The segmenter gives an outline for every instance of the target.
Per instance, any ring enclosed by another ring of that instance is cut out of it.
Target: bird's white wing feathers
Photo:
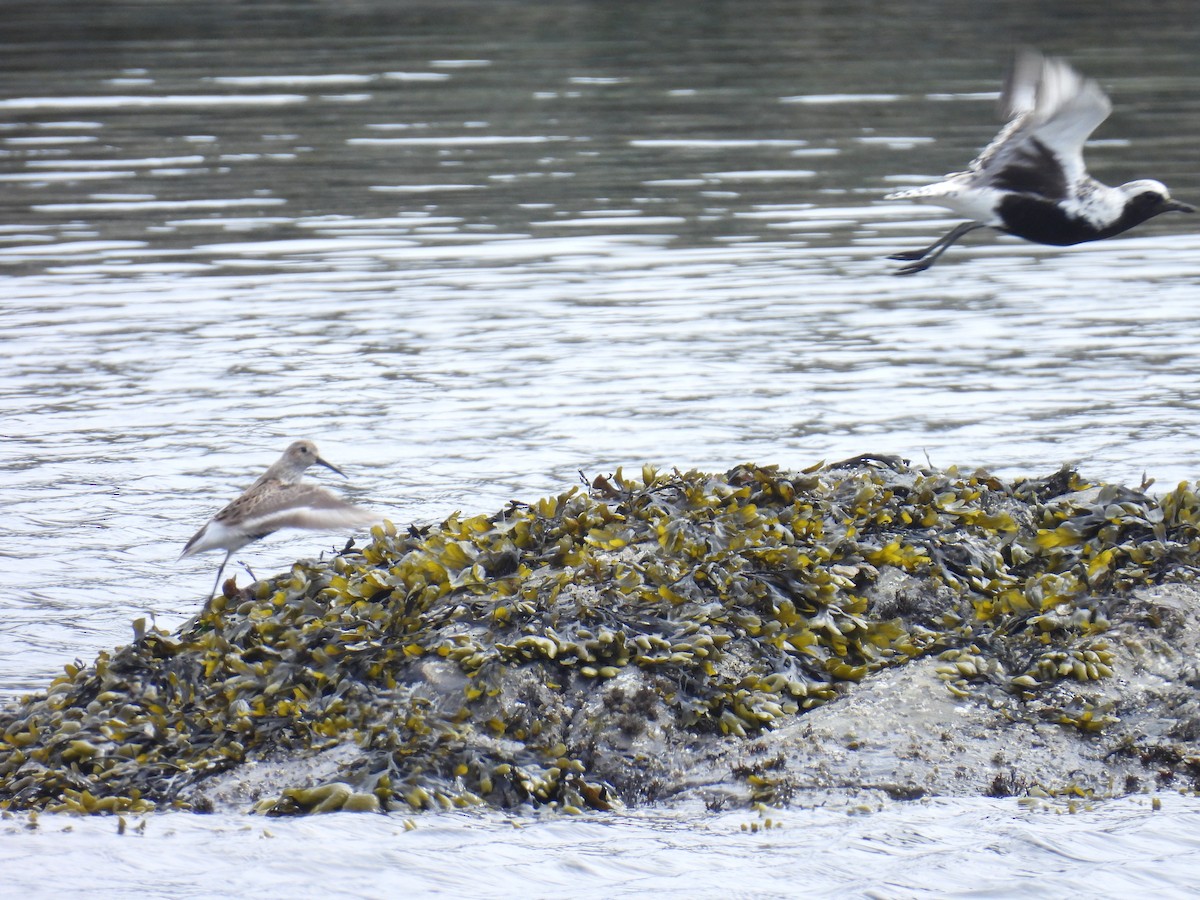
[[[365,526],[380,521],[379,517],[371,511],[348,504],[339,507],[318,509],[307,507],[288,510],[281,510],[250,525],[253,530],[272,531],[284,528],[295,528],[319,530],[332,530]]]
[[[1035,51],[1025,50],[1017,56],[1001,99],[1001,108],[1011,121],[971,165],[969,171],[973,173],[986,173],[1003,169],[1008,163],[1027,154],[1030,139],[1035,139],[1053,154],[1062,168],[1066,184],[1076,184],[1087,176],[1081,149],[1086,140],[1111,112],[1111,102],[1097,83],[1082,76],[1063,60],[1045,57]]]

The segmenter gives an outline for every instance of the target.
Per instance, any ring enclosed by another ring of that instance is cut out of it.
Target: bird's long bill
[[[1193,213],[1196,211],[1194,206],[1175,200],[1168,200],[1163,205],[1164,211],[1177,211],[1187,213]]]
[[[327,468],[344,477],[348,477],[341,470],[318,456],[315,460],[316,463]]]

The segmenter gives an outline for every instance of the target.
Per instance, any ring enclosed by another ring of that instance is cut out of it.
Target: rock
[[[556,497],[401,533],[390,523],[375,527],[371,544],[217,597],[177,633],[142,629],[134,643],[67,670],[46,691],[0,713],[0,808],[113,812],[155,808],[248,809],[280,815],[327,811],[534,805],[570,811],[700,797],[711,805],[908,799],[933,795],[1026,795],[1110,796],[1161,787],[1195,788],[1200,775],[1199,618],[1200,500],[1186,483],[1158,499],[1117,485],[1089,485],[1066,467],[1045,478],[1004,481],[987,472],[914,468],[898,458],[866,456],[797,473],[744,464],[724,474],[642,471],[640,480],[616,473]]]

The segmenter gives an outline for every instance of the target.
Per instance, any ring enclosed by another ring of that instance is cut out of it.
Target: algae
[[[140,626],[133,644],[71,666],[46,691],[0,713],[0,808],[95,813],[232,805],[268,813],[532,805],[575,812],[700,794],[713,804],[790,801],[835,788],[905,798],[931,793],[1123,792],[1171,783],[1194,788],[1199,728],[1180,648],[1196,596],[1190,584],[1200,549],[1200,501],[1188,484],[1156,499],[1140,488],[1087,484],[1069,467],[1042,478],[1005,481],[983,470],[925,469],[891,457],[866,456],[796,472],[744,464],[724,474],[643,469],[636,479],[619,471],[532,504],[512,503],[493,516],[453,516],[434,528],[375,526],[370,543],[238,590],[232,582],[176,634]]]

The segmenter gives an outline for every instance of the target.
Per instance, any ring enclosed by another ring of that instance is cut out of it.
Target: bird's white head
[[[1170,211],[1193,213],[1196,209],[1190,205],[1172,199],[1166,186],[1160,182],[1152,179],[1142,179],[1119,185],[1118,190],[1125,196],[1127,204],[1135,204],[1144,208],[1152,215]]]

